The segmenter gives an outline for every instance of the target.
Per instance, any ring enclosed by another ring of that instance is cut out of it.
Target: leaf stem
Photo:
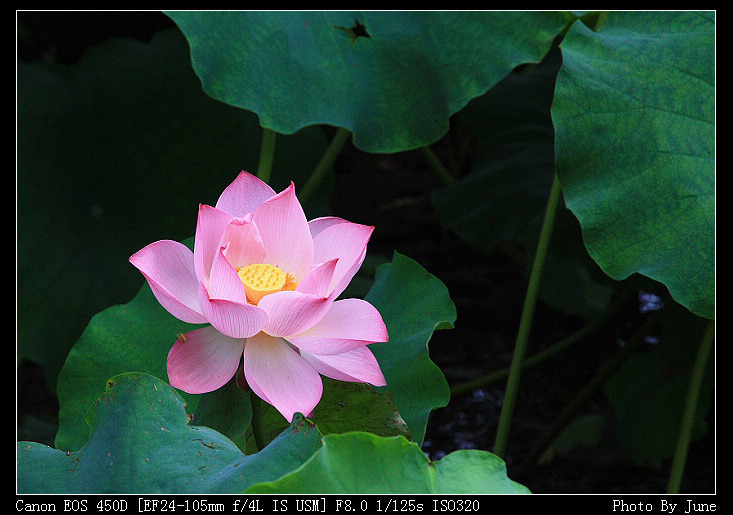
[[[430,146],[423,146],[418,149],[422,156],[430,167],[431,170],[444,186],[449,186],[454,184],[455,180],[448,170],[443,164]]]
[[[304,203],[312,196],[331,170],[336,159],[351,135],[350,131],[340,126],[333,139],[324,153],[320,161],[316,167],[305,185],[298,195],[300,202]]]
[[[693,427],[697,410],[700,391],[708,359],[713,346],[715,331],[715,320],[710,320],[703,336],[689,384],[680,430],[674,456],[667,488],[667,494],[675,494],[679,493],[692,434]]]
[[[528,358],[522,362],[522,371],[551,359],[573,345],[583,340],[594,333],[609,321],[627,301],[629,297],[628,292],[618,296],[605,312],[575,332]],[[503,368],[469,381],[451,387],[451,397],[464,394],[486,385],[506,378],[509,374],[510,366]]]
[[[550,241],[555,216],[561,193],[561,189],[558,177],[555,173],[548,200],[544,219],[531,272],[516,339],[515,348],[508,376],[506,390],[499,419],[493,452],[500,457],[505,457],[509,431],[514,411],[520,377],[537,299],[541,275]]]
[[[259,161],[257,175],[262,181],[269,183],[274,155],[275,144],[277,133],[267,127],[263,127],[262,141]]]

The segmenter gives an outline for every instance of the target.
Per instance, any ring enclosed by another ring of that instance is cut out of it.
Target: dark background
[[[526,288],[527,254],[521,244],[510,240],[489,257],[442,228],[431,205],[430,192],[440,187],[417,152],[377,155],[364,153],[348,144],[335,164],[335,193],[330,207],[336,215],[377,227],[368,249],[389,258],[395,250],[411,257],[446,284],[459,314],[454,330],[437,331],[430,342],[430,357],[440,366],[452,386],[509,365]],[[608,420],[601,442],[589,447],[578,445],[560,455],[548,456],[540,465],[524,460],[564,407],[592,379],[601,365],[618,351],[620,343],[647,317],[640,296],[630,295],[617,315],[596,332],[591,340],[523,373],[506,459],[510,476],[537,493],[664,493],[669,476],[670,459],[659,470],[634,466],[618,445],[613,434],[613,413],[601,390],[576,413],[598,415]],[[18,12],[18,59],[72,64],[79,60],[88,48],[113,37],[132,37],[146,42],[159,30],[176,27],[168,17],[156,12]],[[492,450],[503,395],[504,381],[498,381],[461,395],[453,396],[448,407],[434,410],[428,426],[423,450],[434,460],[454,450],[470,448]],[[58,409],[56,398],[46,385],[41,366],[25,360],[17,368],[17,421],[26,420],[17,437],[52,444]],[[715,410],[710,410],[707,421],[711,429],[705,437],[691,445],[682,486],[682,493],[711,493],[715,491]],[[536,310],[529,353],[536,352],[581,328],[586,322],[558,311],[540,302]],[[438,155],[453,144],[454,129],[433,147]],[[654,292],[662,302],[667,294],[661,286]]]

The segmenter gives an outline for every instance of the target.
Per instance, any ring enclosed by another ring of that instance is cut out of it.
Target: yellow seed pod
[[[265,296],[269,294],[284,290],[294,289],[292,276],[276,266],[270,264],[256,263],[236,270],[245,288],[248,301],[256,305]]]

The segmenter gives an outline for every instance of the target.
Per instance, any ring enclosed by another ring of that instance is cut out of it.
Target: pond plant
[[[715,13],[686,11],[575,12],[533,11],[166,11],[173,26],[144,42],[116,37],[92,48],[74,65],[17,62],[18,213],[18,358],[40,363],[58,400],[58,425],[51,443],[17,441],[17,492],[32,493],[528,494],[531,490],[507,472],[506,459],[523,371],[574,347],[616,313],[619,301],[652,285],[664,293],[632,335],[563,412],[526,464],[596,435],[598,418],[578,416],[577,406],[602,391],[616,415],[615,439],[637,465],[657,467],[669,461],[668,493],[680,492],[690,444],[705,434],[714,391],[715,279]],[[526,293],[508,367],[451,386],[427,348],[435,331],[450,331],[461,316],[446,285],[413,258],[398,251],[382,259],[368,245],[378,226],[370,220],[349,221],[333,213],[334,163],[347,146],[375,156],[412,152],[435,181],[428,201],[444,230],[489,256],[507,238],[520,241],[526,251]],[[468,392],[497,381],[506,381],[495,438],[491,449],[461,449],[431,460],[422,449],[431,413]],[[552,131],[507,131],[501,116],[512,117],[512,99],[534,73],[545,73],[552,60],[550,89],[530,93],[530,106],[546,105]],[[536,306],[540,301],[584,321],[582,329],[534,354],[528,350]],[[92,308],[95,313],[76,336],[73,321]],[[80,177],[82,192],[63,177]],[[59,220],[58,212],[75,213],[70,221]]]

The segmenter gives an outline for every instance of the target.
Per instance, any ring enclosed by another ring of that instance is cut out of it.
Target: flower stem
[[[715,320],[710,320],[702,339],[690,381],[678,438],[667,488],[667,494],[678,494],[680,489],[690,443],[701,388],[708,359],[713,346],[715,331]]]
[[[349,130],[342,127],[339,128],[330,144],[324,153],[320,161],[314,170],[307,182],[299,193],[298,197],[301,203],[305,203],[315,192],[329,173],[336,159],[350,136]]]
[[[277,133],[269,128],[263,127],[262,141],[259,161],[257,175],[262,181],[269,183],[271,172],[274,155],[275,142]]]
[[[508,376],[506,390],[499,419],[493,452],[500,457],[505,457],[509,431],[513,415],[520,377],[537,299],[541,275],[549,244],[555,216],[561,193],[561,188],[556,174],[553,179],[544,219],[531,272],[527,291],[520,319],[520,323],[516,339],[515,348]]]

